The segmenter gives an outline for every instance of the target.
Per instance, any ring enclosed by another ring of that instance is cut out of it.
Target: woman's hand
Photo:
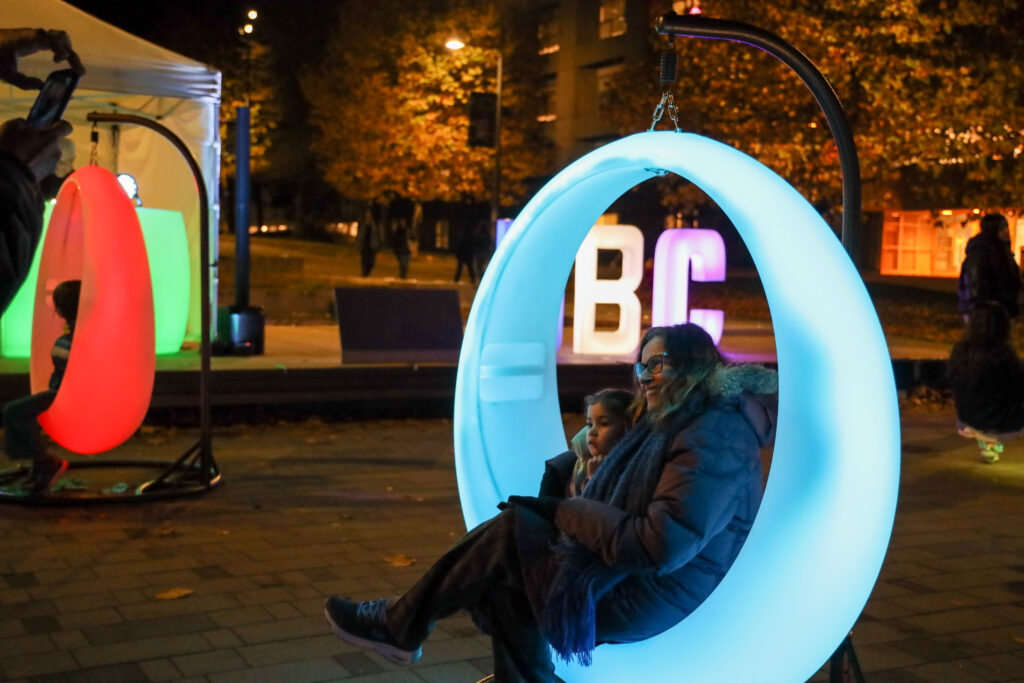
[[[514,495],[509,497],[507,502],[498,503],[499,510],[505,510],[511,505],[517,505],[533,512],[549,521],[553,522],[558,506],[562,501],[562,499],[551,496],[534,497],[530,496],[516,496]]]

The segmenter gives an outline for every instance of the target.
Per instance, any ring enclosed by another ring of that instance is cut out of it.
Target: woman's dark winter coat
[[[997,233],[983,232],[974,236],[967,243],[958,286],[959,309],[962,314],[968,314],[979,304],[985,302],[999,302],[1011,318],[1017,316],[1019,309],[1018,299],[1021,286],[1021,272],[1014,259],[1009,243],[999,238]]]
[[[774,371],[754,366],[723,366],[710,378],[713,398],[709,408],[679,430],[669,441],[669,454],[645,514],[635,516],[608,504],[581,497],[571,498],[559,504],[554,522],[558,530],[586,547],[607,565],[629,574],[597,603],[596,642],[630,642],[648,638],[670,628],[691,613],[718,585],[737,555],[753,523],[764,490],[759,451],[773,442],[777,411],[777,376]],[[557,573],[550,526],[536,516],[523,513],[519,539],[527,590],[538,623],[542,623],[544,606],[553,577]],[[540,495],[563,495],[565,478],[571,470],[570,451],[549,460]]]
[[[949,378],[958,419],[965,424],[979,431],[997,433],[1014,432],[1024,428],[1024,369],[1014,350],[1007,344],[991,348],[975,349],[959,343],[953,351],[950,363],[951,370]],[[974,358],[966,357],[973,352]]]

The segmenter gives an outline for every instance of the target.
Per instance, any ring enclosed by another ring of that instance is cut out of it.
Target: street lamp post
[[[499,40],[497,59],[496,90],[495,123],[495,143],[494,172],[491,205],[490,224],[490,230],[496,230],[500,209],[501,175],[501,149],[502,112],[503,50]]]
[[[497,49],[496,84],[494,122],[494,161],[490,213],[490,229],[495,231],[500,211],[501,187],[501,141],[502,119],[503,79],[503,31],[499,25],[499,44]],[[462,49],[466,44],[456,36],[446,40],[445,47],[454,51]]]
[[[262,355],[264,350],[264,317],[262,308],[251,306],[249,298],[250,282],[249,210],[250,190],[250,152],[251,140],[250,115],[251,93],[251,38],[258,12],[251,8],[246,14],[248,21],[237,30],[245,46],[244,102],[236,107],[235,241],[235,260],[234,305],[218,310],[218,342],[215,348],[217,353],[226,353],[240,355]]]
[[[248,22],[237,30],[245,46],[244,103],[236,107],[236,159],[235,214],[236,240],[235,253],[235,281],[234,285],[235,307],[247,307],[249,303],[249,274],[250,270],[249,229],[250,165],[251,44],[250,39],[254,30],[254,22],[258,16],[257,10],[250,10],[247,14]]]

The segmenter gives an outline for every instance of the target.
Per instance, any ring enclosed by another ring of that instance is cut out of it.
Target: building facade
[[[560,168],[593,149],[617,138],[617,134],[601,114],[603,98],[612,80],[627,63],[646,58],[644,48],[652,33],[647,1],[639,0],[565,0],[550,2],[533,0],[528,7],[536,18],[539,51],[545,60],[544,111],[539,117],[556,148],[556,166]]]

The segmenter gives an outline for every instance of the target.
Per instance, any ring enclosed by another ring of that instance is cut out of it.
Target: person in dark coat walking
[[[392,248],[399,266],[399,278],[403,280],[407,278],[411,254],[411,250],[409,238],[409,224],[405,219],[400,218],[393,221],[391,238],[392,242]]]
[[[368,277],[371,273],[375,264],[376,255],[380,248],[380,240],[378,227],[371,210],[367,209],[362,220],[359,224],[356,240],[356,245],[361,257],[361,272],[363,277]]]
[[[457,265],[454,277],[456,283],[460,281],[463,268],[466,268],[471,283],[475,285],[477,280],[477,255],[481,241],[480,232],[480,224],[474,223],[465,226],[462,230],[455,248],[455,254],[457,261]]]
[[[634,426],[606,457],[580,496],[564,499],[565,481],[550,487],[550,496],[511,496],[498,515],[467,533],[398,600],[355,603],[336,596],[328,599],[324,610],[332,629],[340,637],[405,664],[417,660],[434,621],[466,608],[492,638],[496,681],[557,681],[548,645],[562,658],[588,664],[597,644],[632,642],[649,638],[678,624],[714,590],[738,555],[756,515],[763,491],[759,450],[773,442],[776,421],[778,384],[776,372],[759,366],[727,364],[704,329],[686,324],[653,328],[643,337],[636,364],[638,396]]]
[[[1010,320],[1004,308],[993,302],[978,304],[971,313],[962,338],[953,348],[948,365],[949,382],[953,391],[959,432],[963,436],[976,439],[983,461],[991,464],[998,461],[1005,441],[1019,437],[1024,429],[1024,369],[1016,352],[1010,343]]]
[[[1021,274],[1010,247],[1009,225],[1005,217],[997,213],[989,213],[980,220],[981,231],[968,241],[959,279],[959,311],[967,317],[978,304],[986,302],[995,302],[1002,306],[1010,318],[1017,317],[1019,310],[1019,294],[1021,287]]]

